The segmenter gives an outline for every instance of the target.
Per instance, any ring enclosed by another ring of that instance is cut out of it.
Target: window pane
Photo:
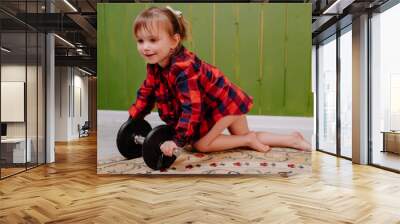
[[[318,120],[318,137],[319,135],[318,142],[319,149],[327,152],[336,153],[336,42],[335,37],[332,37],[331,40],[319,46],[318,51]]]
[[[399,109],[400,89],[400,66],[398,53],[400,52],[400,30],[396,28],[400,19],[400,3],[392,8],[380,14],[374,15],[372,19],[372,69],[371,86],[372,90],[371,109],[372,123],[371,127],[372,137],[372,163],[398,170],[400,170],[400,132],[400,113]]]
[[[38,49],[38,34],[36,30],[30,29],[28,26],[27,31],[27,83],[26,81],[27,89],[27,109],[27,141],[30,145],[30,160],[27,164],[28,169],[29,168],[37,166],[38,162],[38,105]],[[38,13],[39,9],[38,1],[31,1],[27,3],[26,13],[31,14]],[[33,24],[38,24],[37,15],[30,19]]]
[[[352,34],[351,30],[341,35],[340,40],[340,98],[340,109],[341,131],[341,145],[340,149],[343,156],[351,158],[352,156]]]
[[[37,89],[37,74],[38,70],[37,65],[38,60],[37,53],[38,38],[37,33],[32,31],[28,31],[27,36],[27,45],[28,51],[27,60],[28,58],[27,65],[27,100],[27,139],[30,145],[30,158],[27,164],[28,168],[33,167],[37,165],[37,156],[38,158],[37,149],[37,114],[38,116],[37,109]]]
[[[26,162],[30,158],[29,143],[26,145],[26,131],[25,108],[26,74],[26,35],[25,31],[11,32],[6,32],[2,29],[1,38],[1,46],[3,50],[1,50],[1,104],[0,108],[1,112],[1,120],[3,127],[1,145],[1,160],[0,164],[2,168],[1,173],[2,178],[16,173],[25,170]]]
[[[0,23],[1,62],[1,89],[2,93],[0,110],[2,114],[2,141],[0,147],[0,168],[1,178],[8,176],[34,166],[45,161],[45,77],[44,73],[45,57],[45,35],[41,33],[17,19],[6,14],[0,11],[0,16],[6,23]],[[45,12],[45,0],[40,1],[0,1],[0,7],[14,15],[21,18],[25,18],[26,13],[32,14]],[[38,22],[32,19],[39,18],[33,15],[30,21],[34,24]]]
[[[39,32],[38,39],[38,61],[39,59],[38,68],[38,79],[37,77],[38,83],[38,164],[42,164],[45,163],[45,106],[45,69],[45,62],[46,58],[45,49],[45,34]]]

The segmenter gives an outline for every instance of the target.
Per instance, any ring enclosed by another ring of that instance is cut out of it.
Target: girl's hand
[[[176,142],[170,141],[166,141],[162,144],[161,144],[160,148],[164,155],[167,156],[172,157],[173,153],[173,150],[179,147],[174,143]]]

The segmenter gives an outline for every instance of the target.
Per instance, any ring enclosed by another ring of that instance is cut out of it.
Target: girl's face
[[[147,63],[152,64],[158,63],[161,67],[165,67],[169,63],[170,57],[172,53],[172,49],[176,48],[179,42],[179,35],[175,34],[172,38],[169,34],[166,29],[167,28],[157,27],[154,24],[149,31],[144,29],[139,30],[136,37],[137,41],[137,47],[138,51]]]

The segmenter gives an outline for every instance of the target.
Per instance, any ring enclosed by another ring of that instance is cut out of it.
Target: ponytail
[[[166,6],[166,10],[167,9],[171,12],[172,12],[175,18],[177,23],[177,27],[173,30],[175,32],[173,33],[178,33],[180,36],[182,41],[187,39],[187,23],[183,16],[182,12],[177,10],[172,9],[170,6]],[[174,23],[171,20],[172,24]]]
[[[168,6],[166,7],[151,7],[141,12],[136,18],[134,22],[133,31],[136,36],[139,30],[143,28],[148,30],[153,20],[157,20],[164,23],[168,26],[168,31],[172,37],[175,34],[179,34],[182,42],[188,38],[187,29],[187,23],[183,16],[181,11],[175,10]]]

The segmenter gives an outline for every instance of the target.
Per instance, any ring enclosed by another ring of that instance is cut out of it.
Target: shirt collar
[[[191,53],[191,52],[182,45],[180,45],[179,49],[172,55],[170,61],[168,65],[163,68],[157,63],[155,64],[148,64],[152,67],[153,67],[155,73],[156,73],[161,70],[169,69],[171,65],[177,62],[188,60],[190,59]]]

